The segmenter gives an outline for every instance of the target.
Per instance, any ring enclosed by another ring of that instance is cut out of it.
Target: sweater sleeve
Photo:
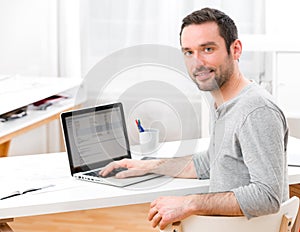
[[[209,153],[207,149],[206,151],[204,151],[197,153],[193,155],[193,160],[197,175],[198,179],[208,179],[210,176],[210,172],[209,157]]]
[[[247,166],[250,176],[250,183],[246,186],[239,187],[232,190],[236,197],[244,214],[247,218],[274,213],[279,210],[282,199],[284,188],[284,179],[287,174],[286,161],[286,146],[285,141],[287,134],[286,122],[283,116],[280,112],[268,107],[260,107],[249,114],[245,120],[237,135],[241,148],[245,164]]]

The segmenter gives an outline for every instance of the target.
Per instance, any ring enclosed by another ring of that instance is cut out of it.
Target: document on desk
[[[0,159],[0,181],[1,185],[0,190],[0,199],[14,194],[14,198],[27,198],[33,195],[45,195],[46,198],[49,193],[60,191],[63,191],[67,189],[76,188],[76,189],[81,187],[72,177],[69,170],[67,155],[62,153],[48,153],[50,154],[36,155],[30,155],[10,157]],[[5,201],[10,199],[5,198],[4,200],[0,200],[0,204]]]
[[[52,188],[56,185],[54,184],[42,182],[36,182],[26,183],[14,182],[14,184],[8,183],[1,183],[3,187],[1,187],[0,192],[0,200],[4,200],[10,198],[25,194],[40,191],[44,189]]]
[[[0,193],[0,200],[3,200],[14,197],[28,193],[33,192],[39,191],[44,189],[53,187],[56,185],[52,184],[48,184],[50,185],[46,185],[38,187],[32,187],[21,190],[11,191],[9,190],[4,192],[7,192],[5,193],[1,193],[2,191]]]

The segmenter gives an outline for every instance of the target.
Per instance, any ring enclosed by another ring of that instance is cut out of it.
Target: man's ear
[[[242,53],[242,45],[241,41],[237,39],[237,40],[234,41],[231,46],[231,51],[233,55],[234,60],[239,60],[240,57]]]

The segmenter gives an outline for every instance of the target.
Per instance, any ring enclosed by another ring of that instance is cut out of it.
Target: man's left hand
[[[173,223],[174,222],[179,221],[191,215],[192,213],[190,206],[191,206],[191,197],[193,196],[184,196],[178,197],[174,196],[172,197],[161,197],[157,199],[151,203],[149,212],[148,217],[148,219],[151,223],[153,228],[157,226],[162,230],[169,224]]]

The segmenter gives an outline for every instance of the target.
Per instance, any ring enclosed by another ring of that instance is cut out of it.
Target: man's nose
[[[192,58],[192,62],[193,66],[194,66],[196,67],[205,65],[205,62],[202,56],[200,56],[202,55],[198,53],[194,53]]]

